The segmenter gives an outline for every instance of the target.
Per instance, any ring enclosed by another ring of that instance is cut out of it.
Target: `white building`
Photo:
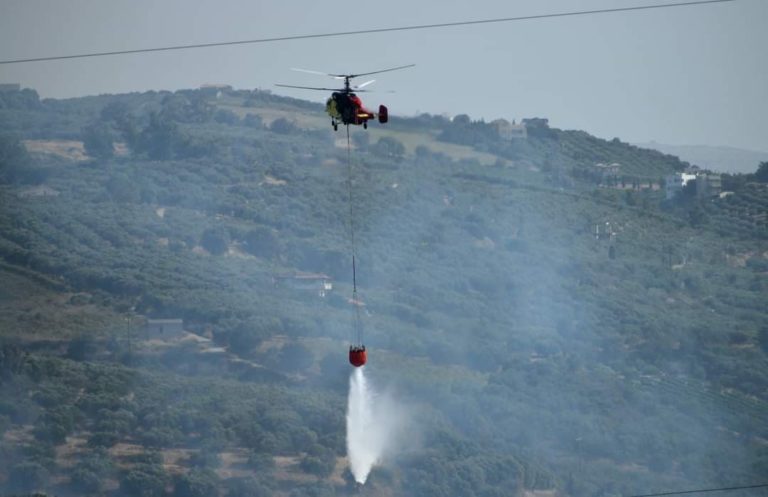
[[[175,319],[148,319],[146,323],[146,330],[147,338],[152,339],[160,338],[161,339],[167,339],[181,336],[184,332],[184,325],[182,319],[177,318]]]
[[[722,191],[722,182],[721,175],[717,174],[701,174],[697,176],[696,189],[697,196],[703,197],[712,196],[719,196]]]
[[[690,181],[696,181],[696,175],[687,173],[676,173],[666,177],[666,199],[669,200],[673,199],[683,188]]]
[[[497,132],[501,139],[506,140],[523,139],[527,139],[527,127],[523,124],[516,124],[514,120],[512,123],[504,119],[498,119],[491,122],[490,124]]]
[[[303,290],[316,291],[319,297],[324,297],[333,289],[332,278],[326,274],[320,273],[310,273],[298,271],[289,273],[278,274],[272,275],[272,281],[275,286],[284,285],[297,290]]]

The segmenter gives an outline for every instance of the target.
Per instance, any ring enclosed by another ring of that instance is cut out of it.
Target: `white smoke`
[[[386,453],[391,450],[394,441],[401,424],[402,410],[397,408],[390,399],[382,395],[374,395],[367,382],[364,372],[364,367],[356,368],[350,376],[350,385],[347,416],[347,450],[351,473],[357,482],[361,484],[365,483],[373,466],[381,462]]]

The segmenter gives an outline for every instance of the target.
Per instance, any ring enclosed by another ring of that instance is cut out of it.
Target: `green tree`
[[[226,253],[229,247],[231,240],[228,230],[222,226],[216,226],[207,229],[203,232],[200,243],[202,247],[212,254],[215,255],[222,255]]]
[[[36,439],[42,442],[57,445],[64,443],[66,440],[66,436],[68,432],[67,428],[63,425],[57,422],[50,420],[46,420],[36,426],[34,432]]]
[[[0,92],[0,109],[38,110],[42,108],[38,93],[34,90],[26,88],[19,91]]]
[[[2,344],[0,347],[0,379],[8,379],[22,372],[28,360],[28,353],[26,352],[19,346],[10,344]]]
[[[761,348],[766,355],[768,355],[768,326],[763,326],[760,330],[758,334],[758,342]]]
[[[215,448],[209,448],[203,447],[197,452],[192,454],[187,462],[192,466],[202,468],[218,468],[221,464],[221,458],[218,452]]]
[[[234,353],[242,357],[248,356],[263,342],[265,335],[260,333],[253,328],[245,325],[232,329],[227,334],[227,340],[230,350]]]
[[[4,436],[3,435],[12,424],[9,416],[2,414],[0,414],[0,437]]]
[[[114,100],[105,105],[100,112],[100,120],[106,123],[112,122],[117,124],[127,119],[130,113],[130,108],[124,101]]]
[[[113,201],[119,203],[139,203],[141,195],[137,183],[124,174],[117,174],[108,179],[105,186]]]
[[[467,126],[471,124],[471,117],[466,114],[460,114],[455,116],[452,120],[452,124],[456,126]]]
[[[322,477],[328,477],[333,471],[336,464],[336,458],[333,451],[322,446],[315,444],[301,460],[300,466],[303,471]]]
[[[213,105],[209,103],[206,97],[200,93],[184,95],[178,93],[166,96],[163,100],[161,113],[164,118],[173,121],[188,123],[204,123],[209,121],[213,115],[216,109]]]
[[[67,352],[66,356],[71,359],[77,361],[83,361],[92,356],[96,351],[96,344],[92,337],[84,334],[71,340],[67,346]]]
[[[240,124],[240,119],[237,114],[232,111],[224,109],[220,109],[215,112],[213,117],[216,122],[220,124],[236,125]]]
[[[248,458],[248,466],[257,472],[265,472],[269,471],[274,468],[275,464],[274,459],[272,455],[268,453],[256,451],[251,451]]]
[[[167,478],[162,468],[159,464],[137,464],[134,468],[130,470],[122,480],[120,484],[121,490],[129,495],[141,497],[162,497],[165,493],[165,487]]]
[[[96,472],[89,468],[78,465],[72,471],[70,481],[71,486],[77,490],[84,493],[99,493],[103,488],[103,482],[100,476]]]
[[[114,138],[112,133],[108,126],[100,123],[95,123],[82,128],[81,136],[86,153],[92,157],[103,159],[111,158],[114,154]]]
[[[314,356],[311,350],[299,343],[290,343],[282,348],[277,357],[278,364],[281,369],[291,372],[303,372],[313,365],[314,361]]]
[[[246,245],[245,248],[250,254],[265,258],[271,258],[277,255],[279,247],[279,243],[277,238],[271,229],[263,226],[258,226],[248,232],[245,238]]]
[[[295,133],[298,129],[294,123],[285,118],[278,118],[272,122],[269,128],[271,131],[280,134],[290,134]]]
[[[334,487],[329,484],[323,482],[319,482],[311,485],[307,485],[294,489],[290,492],[289,497],[332,497],[336,495]],[[422,495],[428,495],[427,493]]]
[[[248,113],[243,120],[243,125],[252,128],[261,129],[264,125],[262,117],[256,114]]]
[[[43,490],[48,484],[50,476],[47,469],[37,462],[28,461],[19,463],[11,467],[8,476],[7,485],[10,490],[16,492],[31,492],[37,490]]]
[[[688,219],[690,226],[695,228],[706,224],[708,220],[708,216],[704,210],[701,206],[697,204],[692,207],[688,213]]]
[[[136,117],[130,113],[130,108],[125,102],[119,101],[113,101],[106,105],[101,111],[100,116],[100,120],[111,127],[118,132],[129,148],[135,150],[139,144],[140,132]]]
[[[205,469],[193,469],[188,473],[179,477],[175,483],[174,497],[209,497],[217,495],[218,478],[213,471]]]
[[[227,497],[269,497],[273,494],[269,487],[255,478],[244,478],[240,479],[231,479],[228,485]]]
[[[433,154],[431,150],[427,146],[423,145],[419,145],[415,147],[414,153],[417,158],[421,160],[425,160],[429,158]],[[500,161],[501,159],[496,160]]]
[[[6,134],[0,134],[0,181],[10,183],[23,180],[28,172],[28,168],[31,161],[26,149],[19,139],[13,136]]]
[[[108,448],[114,446],[119,440],[119,435],[113,432],[99,431],[94,433],[89,437],[88,442],[88,447]]]
[[[754,175],[756,181],[763,183],[768,183],[768,161],[764,162],[761,162],[758,167]]]
[[[181,136],[176,123],[166,117],[153,113],[150,117],[150,123],[141,133],[138,139],[138,151],[146,153],[149,158],[156,160],[165,160],[171,158],[181,142]]]
[[[381,137],[376,144],[370,147],[372,153],[380,157],[398,160],[401,160],[405,154],[405,148],[402,143],[395,139],[390,137]]]

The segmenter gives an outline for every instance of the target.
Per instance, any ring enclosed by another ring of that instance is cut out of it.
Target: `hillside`
[[[529,119],[526,139],[504,140],[491,123],[424,115],[351,131],[356,241],[369,376],[376,387],[392,394],[405,421],[396,448],[373,472],[363,492],[375,496],[524,495],[537,489],[569,496],[633,494],[670,489],[752,483],[768,472],[768,312],[768,229],[760,214],[767,196],[764,185],[743,181],[732,197],[665,202],[660,178],[687,166],[672,156]],[[346,135],[333,132],[319,105],[262,92],[189,90],[41,101],[29,90],[0,96],[0,218],[2,374],[0,480],[4,493],[44,490],[59,495],[345,496],[356,491],[345,462],[344,422],[349,366],[345,357],[352,330]],[[183,319],[185,334],[147,339],[147,319]],[[332,289],[290,278],[298,273],[322,274]],[[608,177],[599,164],[620,164]]]
[[[677,156],[686,161],[705,169],[725,173],[738,174],[753,173],[757,169],[757,165],[762,162],[768,161],[768,152],[741,149],[732,147],[722,147],[699,145],[671,145],[652,142],[650,143],[637,143],[639,147],[657,150],[663,153]]]

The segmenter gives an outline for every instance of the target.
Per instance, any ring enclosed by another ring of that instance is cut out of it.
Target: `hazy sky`
[[[319,76],[293,72],[288,68],[299,67],[334,72],[362,72],[411,63],[418,64],[414,69],[380,75],[373,88],[397,92],[364,96],[371,106],[385,101],[393,114],[439,113],[466,113],[477,119],[548,117],[554,127],[584,130],[605,138],[617,136],[628,142],[654,141],[676,144],[726,145],[768,151],[768,0],[737,0],[730,3],[668,9],[372,35],[13,65],[0,65],[0,82],[17,82],[36,89],[44,98],[163,89],[193,88],[205,83],[226,83],[238,88],[268,88],[276,93],[320,101],[326,98],[324,93],[274,88],[274,82],[324,87],[334,82]],[[371,28],[666,3],[670,0],[489,0],[485,1],[401,0],[348,2],[307,0],[263,1],[259,0],[0,0],[0,59],[45,56]]]

